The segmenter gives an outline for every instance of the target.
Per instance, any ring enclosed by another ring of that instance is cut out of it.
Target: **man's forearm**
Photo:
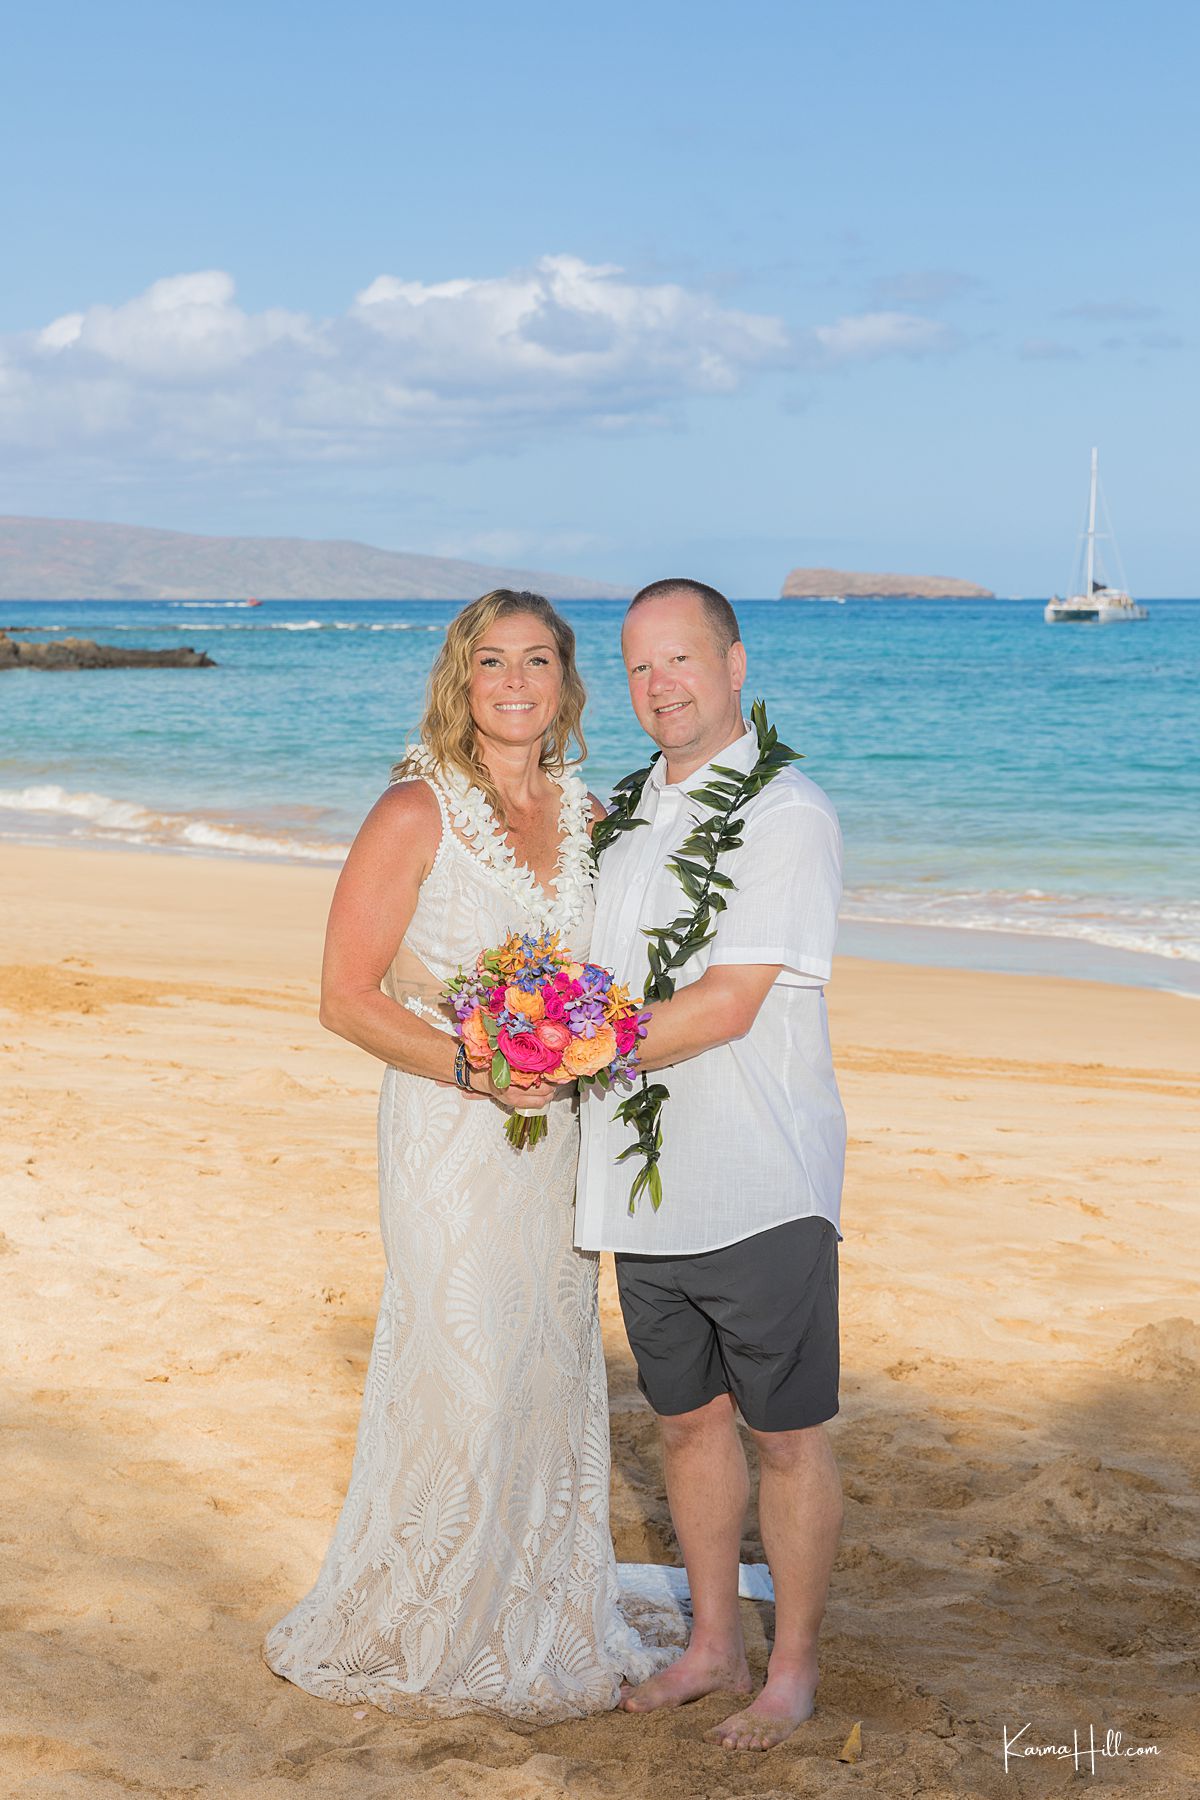
[[[650,1072],[683,1061],[746,1035],[780,969],[777,965],[723,965],[706,972],[698,981],[678,991],[671,999],[651,1004],[647,1034],[641,1045],[640,1067]]]

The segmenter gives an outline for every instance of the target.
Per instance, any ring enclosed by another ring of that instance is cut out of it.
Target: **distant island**
[[[204,600],[221,598],[299,600],[468,600],[499,586],[532,591],[560,600],[626,598],[629,590],[569,576],[384,550],[352,541],[195,535],[167,530],[69,520],[0,516],[0,599]]]
[[[987,599],[996,598],[991,591],[979,586],[950,578],[884,573],[865,573],[826,568],[796,568],[786,577],[780,598],[815,598],[829,596],[880,598],[954,598]]]

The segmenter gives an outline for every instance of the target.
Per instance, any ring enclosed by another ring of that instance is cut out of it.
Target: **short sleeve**
[[[782,964],[781,984],[817,987],[830,978],[842,888],[842,840],[836,814],[821,794],[822,805],[800,797],[756,809],[747,816],[742,844],[728,870],[736,890],[727,893],[727,910],[718,917],[709,964]]]

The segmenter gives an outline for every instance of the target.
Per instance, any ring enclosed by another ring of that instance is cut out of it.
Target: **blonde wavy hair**
[[[498,619],[527,613],[542,621],[554,642],[563,672],[558,712],[544,737],[539,765],[559,776],[569,763],[587,757],[581,721],[587,694],[575,664],[575,632],[544,597],[528,592],[497,588],[465,606],[453,619],[430,674],[420,732],[421,744],[440,768],[454,770],[483,792],[500,822],[504,820],[502,800],[478,750],[469,697],[475,649]],[[390,771],[392,782],[425,772],[420,750],[412,746]]]

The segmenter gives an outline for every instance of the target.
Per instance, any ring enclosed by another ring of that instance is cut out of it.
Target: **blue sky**
[[[1090,3],[774,5],[441,6],[114,3],[27,11],[1,65],[0,511],[98,518],[200,531],[335,536],[634,582],[687,571],[743,596],[775,592],[795,562],[956,574],[1008,593],[1045,593],[1068,580],[1095,442],[1128,576],[1141,595],[1200,592],[1196,523],[1198,37],[1191,8]]]

